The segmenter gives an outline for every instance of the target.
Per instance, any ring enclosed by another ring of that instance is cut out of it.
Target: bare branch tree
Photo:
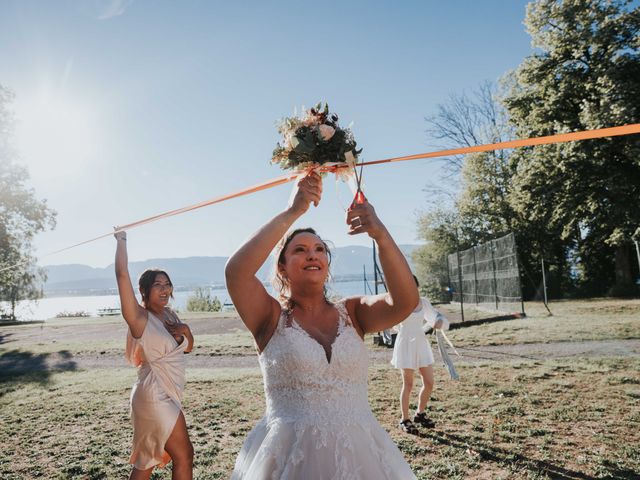
[[[497,88],[494,83],[486,81],[470,93],[451,94],[446,103],[437,105],[437,114],[425,117],[428,126],[426,133],[440,142],[439,144],[443,149],[474,146],[489,143],[499,142],[513,138],[512,129],[508,126],[506,111],[499,102]],[[459,155],[442,159],[446,172],[445,177],[458,176],[464,164],[464,157]]]

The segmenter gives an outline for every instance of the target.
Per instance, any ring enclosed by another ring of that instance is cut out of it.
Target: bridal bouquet
[[[314,107],[304,111],[302,117],[296,116],[284,118],[278,123],[278,131],[283,137],[274,150],[271,162],[279,165],[284,169],[302,169],[313,166],[326,165],[346,164],[350,167],[347,171],[354,167],[357,162],[357,157],[363,149],[358,150],[356,142],[350,129],[338,127],[338,115],[329,112],[328,104],[319,103]]]

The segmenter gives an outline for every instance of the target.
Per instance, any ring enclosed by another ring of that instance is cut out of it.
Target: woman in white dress
[[[433,428],[436,424],[428,418],[425,411],[434,386],[434,379],[433,368],[434,358],[432,350],[423,328],[425,324],[433,328],[448,329],[449,324],[446,318],[432,306],[427,298],[421,298],[413,312],[401,323],[395,327],[398,332],[396,337],[391,364],[396,368],[401,370],[403,383],[400,395],[401,419],[398,426],[406,432],[413,434],[418,433],[414,422],[428,428]],[[414,380],[414,372],[417,368],[422,379],[422,387],[419,392],[417,409],[412,421],[409,415],[409,402]],[[414,276],[415,285],[419,286],[418,279]]]
[[[321,198],[323,180],[315,172],[296,183],[290,206],[261,228],[229,259],[226,269],[227,288],[244,323],[254,336],[264,381],[266,414],[249,434],[237,458],[232,479],[306,479],[367,479],[415,479],[409,466],[387,433],[378,423],[370,410],[367,393],[368,355],[363,340],[364,334],[393,326],[408,315],[419,299],[409,268],[402,254],[370,204],[357,205],[347,213],[350,234],[366,233],[377,242],[382,266],[388,283],[389,294],[372,297],[352,297],[333,304],[325,296],[325,285],[329,272],[330,254],[324,241],[311,229],[296,230],[283,239],[291,225],[306,212],[312,202],[317,206]],[[280,240],[276,266],[280,300],[270,296],[255,275]]]

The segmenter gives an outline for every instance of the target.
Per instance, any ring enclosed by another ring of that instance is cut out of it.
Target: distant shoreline
[[[117,295],[118,291],[116,287],[105,289],[84,289],[80,290],[73,289],[59,290],[55,289],[51,290],[44,290],[42,298],[78,297],[101,296]],[[173,288],[175,292],[189,292],[193,291],[197,288],[202,288],[209,289],[213,291],[220,290],[226,290],[225,284],[221,282],[207,285],[177,285]],[[363,281],[363,276],[354,275],[343,275],[333,278],[330,283],[341,283]],[[373,275],[367,275],[366,282],[374,282]],[[271,286],[270,282],[263,280],[263,285],[268,288]]]

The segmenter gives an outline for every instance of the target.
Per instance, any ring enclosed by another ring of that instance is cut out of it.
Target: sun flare
[[[71,100],[60,95],[45,93],[28,99],[25,103],[18,105],[16,113],[18,118],[17,138],[19,151],[26,164],[34,174],[40,173],[57,177],[67,176],[72,170],[80,168],[86,164],[92,148],[92,132],[90,111],[76,104]]]

